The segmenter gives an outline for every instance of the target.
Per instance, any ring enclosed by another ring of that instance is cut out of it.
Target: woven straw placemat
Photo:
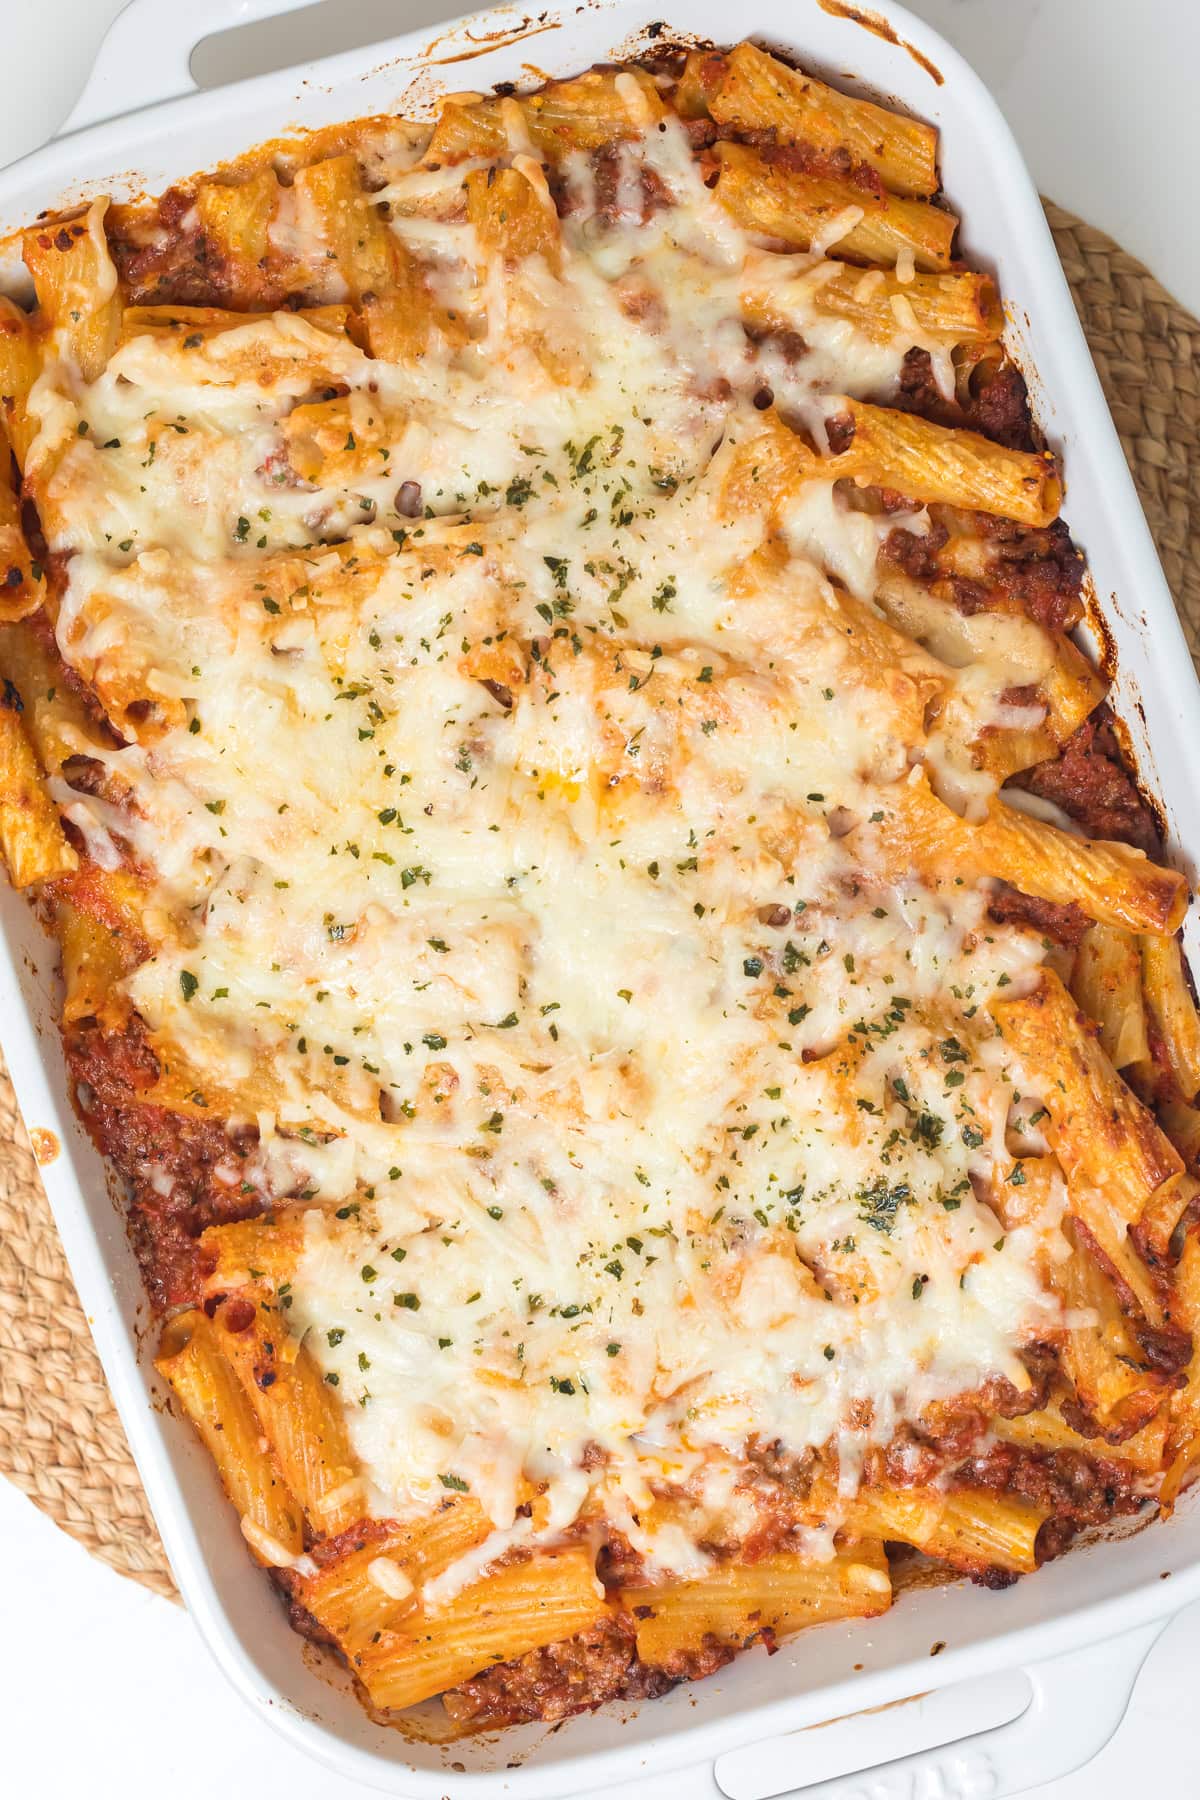
[[[58,1525],[109,1566],[167,1597],[178,1595],[75,1293],[7,1075],[0,1060],[0,1470]],[[1198,666],[1200,662],[1200,562],[1189,556],[1190,545],[1200,539],[1200,323],[1177,304],[1147,270],[1102,233],[1047,202],[1050,224]]]

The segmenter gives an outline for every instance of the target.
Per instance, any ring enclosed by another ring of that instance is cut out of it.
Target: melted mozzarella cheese
[[[1053,1208],[1006,1236],[980,1194],[1006,1155],[1011,1073],[984,1025],[988,998],[1035,968],[1041,941],[988,921],[983,891],[873,881],[856,860],[854,828],[922,750],[920,678],[941,682],[963,738],[928,753],[962,775],[971,733],[1002,718],[1002,691],[1039,673],[1045,640],[1008,624],[938,640],[886,679],[857,658],[845,597],[871,605],[881,538],[896,522],[849,508],[830,483],[809,482],[769,543],[759,516],[727,516],[720,487],[732,447],[754,436],[763,386],[819,434],[834,395],[893,394],[912,325],[883,347],[793,296],[804,347],[753,346],[738,319],[742,277],[764,261],[704,187],[680,127],[622,148],[616,221],[599,217],[585,160],[569,163],[562,272],[532,261],[516,282],[479,269],[473,234],[452,212],[446,176],[399,170],[387,192],[398,234],[427,261],[439,298],[479,324],[472,343],[394,368],[288,314],[245,325],[196,348],[135,336],[88,390],[49,370],[31,401],[60,497],[51,547],[73,553],[58,629],[61,650],[114,711],[138,696],[159,702],[158,729],[90,747],[129,799],[70,812],[102,865],[117,831],[155,878],[150,957],[128,978],[130,999],[203,1100],[258,1123],[254,1178],[267,1200],[311,1200],[289,1315],[338,1393],[378,1514],[404,1516],[465,1485],[495,1523],[477,1567],[530,1525],[517,1511],[534,1482],[558,1531],[590,1502],[661,1568],[702,1569],[694,1537],[648,1506],[664,1483],[743,1523],[754,1510],[738,1478],[750,1442],[835,1456],[849,1493],[865,1453],[935,1403],[1000,1377],[1023,1383],[1018,1351],[1059,1319],[1038,1272],[1059,1223]],[[401,423],[352,484],[294,481],[287,460],[287,416],[330,381],[346,391],[353,434],[373,412]],[[673,203],[641,219],[641,168],[653,171]],[[275,225],[294,249],[313,228],[296,209]],[[400,484],[419,483],[423,520],[396,511]],[[821,278],[820,252],[789,265]]]

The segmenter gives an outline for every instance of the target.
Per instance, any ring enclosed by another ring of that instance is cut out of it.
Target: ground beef
[[[1031,451],[1036,447],[1026,384],[1021,372],[1012,364],[1005,363],[996,368],[988,364],[976,381],[969,383],[963,410],[966,424],[994,441],[1012,449]]]
[[[916,534],[902,527],[895,527],[889,533],[884,545],[884,555],[913,580],[932,580],[938,573],[937,555],[949,540],[949,534],[944,525],[935,522],[926,534]]]
[[[621,201],[628,198],[630,184],[621,180],[623,165],[629,160],[622,156],[623,145],[616,143],[604,145],[592,153],[591,164],[594,186],[596,216],[607,224],[615,224],[627,216],[621,211]],[[636,168],[638,187],[638,223],[644,223],[658,211],[673,204],[671,192],[655,170],[642,164]]]
[[[1006,883],[1000,883],[989,902],[989,915],[996,923],[1009,923],[1027,926],[1067,947],[1076,948],[1092,921],[1077,903],[1060,904],[1028,895]]]
[[[717,137],[717,127],[710,118],[698,118],[684,121],[684,126],[692,151],[698,151],[710,147]]]
[[[1061,521],[1038,531],[981,513],[973,515],[973,527],[989,546],[987,566],[977,579],[967,579],[945,564],[941,553],[949,541],[949,532],[931,508],[934,524],[924,536],[897,526],[884,543],[883,555],[916,581],[945,581],[956,606],[965,614],[1017,606],[1037,623],[1056,633],[1070,631],[1084,615],[1082,592],[1084,562]]]
[[[206,1227],[249,1217],[263,1210],[262,1196],[235,1175],[253,1144],[252,1133],[232,1137],[222,1121],[205,1119],[138,1101],[158,1077],[158,1066],[141,1022],[135,1018],[119,1033],[84,1024],[63,1034],[67,1060],[81,1118],[101,1153],[111,1158],[130,1186],[129,1229],[150,1299],[158,1311],[196,1302],[202,1297],[205,1269],[197,1238]],[[216,1179],[217,1167],[235,1171],[232,1184]],[[153,1177],[172,1183],[167,1194],[158,1192]]]
[[[788,172],[846,182],[872,197],[882,198],[885,191],[881,177],[869,165],[855,162],[846,148],[842,147],[826,150],[807,142],[778,143],[776,127],[721,131],[721,135],[758,149],[766,165]]]
[[[1044,763],[1016,778],[1016,784],[1062,808],[1089,836],[1129,843],[1152,857],[1161,856],[1161,841],[1155,818],[1127,769],[1107,708],[1101,708],[1071,736],[1058,759]]]
[[[978,513],[975,524],[981,535],[990,541],[993,550],[989,577],[998,595],[1019,604],[1033,620],[1055,632],[1071,631],[1083,616],[1082,586],[1086,566],[1061,519],[1042,529],[1032,530],[1009,520]]]
[[[284,1597],[287,1609],[288,1621],[292,1629],[307,1640],[335,1651],[339,1649],[336,1639],[302,1603],[297,1597],[298,1577],[291,1570],[273,1569],[269,1572],[274,1583]]]
[[[641,1663],[637,1657],[634,1625],[625,1617],[603,1620],[578,1637],[541,1648],[475,1676],[444,1696],[445,1709],[455,1723],[478,1731],[526,1721],[554,1722],[617,1698],[639,1699],[656,1697],[674,1685],[674,1678]]]
[[[935,380],[931,356],[927,349],[914,347],[906,353],[900,372],[900,390],[894,404],[934,422],[952,427],[972,429],[1006,447],[1031,451],[1035,444],[1026,384],[1020,372],[1013,364],[983,365],[966,391],[965,399],[944,397]]]
[[[168,230],[127,237],[114,233],[110,240],[110,251],[122,283],[134,304],[214,305],[231,303],[232,275],[219,251],[211,244],[197,224],[182,229],[170,204],[174,197],[169,191],[159,203],[159,217]]]
[[[1145,1502],[1136,1490],[1137,1471],[1108,1457],[1094,1457],[1072,1448],[1037,1453],[1014,1444],[997,1443],[983,1455],[971,1458],[956,1468],[950,1478],[951,1486],[981,1488],[1019,1498],[1049,1508],[1076,1528],[1102,1525],[1114,1516],[1136,1514]],[[1039,1561],[1044,1560],[1041,1535],[1038,1544]]]
[[[631,1585],[637,1585],[645,1580],[645,1560],[642,1554],[632,1548],[626,1535],[615,1527],[609,1527],[606,1541],[600,1548],[597,1559],[597,1575],[606,1588],[618,1588]]]

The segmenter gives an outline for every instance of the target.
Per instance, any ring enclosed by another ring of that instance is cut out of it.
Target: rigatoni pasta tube
[[[252,273],[267,256],[270,249],[270,227],[278,207],[281,190],[275,170],[267,165],[240,182],[207,182],[198,187],[195,198],[196,209],[206,237],[218,252],[242,272],[243,279],[252,279]]]
[[[349,1442],[344,1414],[308,1349],[290,1337],[280,1308],[235,1297],[219,1308],[213,1320],[218,1343],[242,1385],[285,1478],[318,1536],[337,1534],[364,1515],[365,1492]]]
[[[104,229],[108,198],[98,198],[85,210],[73,216],[47,219],[24,233],[22,250],[36,290],[39,316],[59,355],[76,367],[83,381],[93,382],[105,369],[118,338],[122,309],[117,274],[110,255]]]
[[[990,1431],[1000,1440],[1037,1453],[1050,1453],[1067,1450],[1084,1457],[1095,1456],[1095,1440],[1082,1434],[1064,1419],[1057,1399],[1045,1408],[1010,1418],[994,1417],[990,1422]],[[1151,1476],[1162,1469],[1168,1424],[1165,1408],[1155,1414],[1146,1425],[1116,1446],[1107,1446],[1105,1454]]]
[[[772,131],[777,144],[807,142],[827,152],[848,151],[853,160],[876,171],[888,188],[900,195],[928,196],[937,192],[937,131],[931,125],[844,94],[769,55],[749,42],[742,42],[725,57],[709,59],[717,66],[709,73],[699,72],[699,86],[710,91],[707,110],[717,122],[741,130]]]
[[[891,1600],[891,1583],[881,1542],[868,1540],[856,1543],[827,1562],[812,1562],[782,1551],[750,1563],[724,1562],[696,1581],[622,1590],[621,1599],[636,1621],[638,1653],[643,1661],[670,1671],[674,1660],[700,1649],[707,1637],[738,1648],[766,1631],[781,1639],[813,1623],[839,1618],[872,1616],[886,1610]]]
[[[418,1604],[417,1591],[425,1580],[446,1568],[489,1536],[492,1526],[475,1500],[455,1498],[426,1519],[392,1525],[382,1532],[366,1527],[362,1542],[300,1583],[296,1595],[351,1658],[366,1650],[374,1637]]]
[[[22,722],[23,701],[10,680],[0,695],[0,845],[13,885],[20,888],[71,872],[78,866],[78,857],[66,838],[59,815],[47,792],[32,744]]]
[[[452,1687],[482,1670],[548,1644],[571,1638],[603,1618],[609,1610],[589,1549],[579,1548],[556,1554],[537,1555],[496,1568],[464,1588],[440,1610],[421,1608],[380,1633],[378,1639],[351,1661],[374,1705],[399,1710]]]
[[[714,191],[718,200],[743,229],[796,249],[807,250],[816,245],[853,262],[895,265],[904,254],[911,254],[919,271],[944,271],[950,266],[957,221],[954,215],[922,201],[875,193],[848,180],[790,169],[743,145],[723,142],[714,147],[720,175]]]
[[[0,420],[9,437],[19,465],[23,469],[28,446],[40,423],[30,419],[26,403],[41,366],[41,348],[32,319],[10,299],[0,294]]]
[[[290,1278],[303,1252],[305,1233],[305,1208],[282,1208],[274,1214],[207,1228],[201,1235],[201,1249],[216,1261],[207,1282],[210,1294],[222,1294],[258,1282],[266,1282],[277,1286]]]
[[[861,485],[874,484],[889,487],[921,504],[936,502],[1002,517],[1041,527],[1056,519],[1061,502],[1061,486],[1052,456],[1009,450],[973,432],[943,427],[914,415],[846,399],[830,410],[826,425],[839,448],[826,455],[813,449],[772,414],[766,415],[758,433],[745,439],[731,461],[721,498],[726,511],[776,510],[806,481],[851,479]]]
[[[1042,1098],[1046,1116],[1040,1125],[1064,1169],[1073,1191],[1081,1183],[1098,1189],[1127,1223],[1135,1225],[1158,1186],[1182,1170],[1182,1159],[1144,1106],[1118,1076],[1070,994],[1054,971],[1044,968],[1032,993],[1015,999],[991,1001],[990,1010],[1007,1045],[1019,1055]]]
[[[0,623],[17,621],[32,614],[43,604],[45,589],[41,568],[34,560],[22,529],[20,502],[16,484],[13,479],[12,445],[4,423],[0,417]]]
[[[439,166],[472,157],[490,158],[532,150],[555,162],[577,151],[589,151],[634,137],[663,118],[668,112],[651,77],[642,69],[620,71],[593,70],[570,80],[550,83],[540,91],[524,96],[445,101],[423,160],[426,166]]]
[[[243,1531],[255,1556],[262,1562],[283,1562],[302,1550],[302,1511],[263,1438],[255,1413],[234,1371],[222,1353],[214,1325],[202,1310],[193,1310],[176,1316],[165,1328],[154,1364],[173,1392],[217,1465],[223,1487],[243,1522]]]
[[[1050,1281],[1071,1321],[1093,1320],[1069,1323],[1060,1352],[1061,1365],[1087,1415],[1107,1441],[1118,1444],[1141,1429],[1159,1408],[1166,1393],[1161,1379],[1146,1365],[1110,1283],[1083,1242],[1077,1226],[1069,1219],[1063,1229],[1071,1247],[1070,1256],[1049,1266]]]
[[[1054,458],[1048,454],[1010,450],[977,433],[940,426],[919,416],[848,399],[843,410],[853,430],[845,451],[847,473],[856,461],[864,475],[923,501],[938,502],[1007,517],[1035,527],[1051,523],[1057,516],[1063,495]]]
[[[347,154],[324,159],[298,171],[293,184],[302,204],[317,220],[331,262],[362,317],[367,346],[374,357],[403,364],[423,356],[435,331],[445,343],[463,342],[466,336],[464,323],[435,304],[426,282],[408,250],[383,217],[373,196],[364,190],[355,157]]]
[[[869,853],[882,871],[915,865],[927,878],[997,877],[1033,896],[1060,904],[1074,903],[1100,922],[1135,930],[1170,930],[1186,904],[1186,882],[1179,872],[1152,863],[1143,853],[1122,843],[1081,839],[994,798],[979,824],[962,818],[934,795],[923,770],[915,770],[887,791],[884,822]]]
[[[848,1511],[852,1528],[909,1544],[971,1573],[995,1566],[1021,1574],[1036,1569],[1037,1534],[1051,1511],[1020,1499],[981,1489],[956,1489],[948,1493],[932,1488],[863,1487]]]
[[[843,319],[875,343],[900,343],[908,333],[914,343],[927,347],[930,339],[948,347],[995,342],[1004,324],[992,278],[972,272],[915,275],[903,283],[893,270],[863,269],[828,259],[796,268],[786,259],[767,253],[748,259],[741,290],[741,308],[747,324],[761,331],[803,330],[803,324],[814,315]]]
[[[1200,1021],[1184,970],[1181,948],[1177,939],[1160,936],[1143,935],[1140,940],[1141,976],[1147,1002],[1181,1098],[1190,1102],[1200,1089]]]
[[[1098,1027],[1101,1045],[1115,1068],[1120,1069],[1149,1056],[1141,980],[1141,965],[1137,937],[1108,925],[1092,925],[1079,943],[1070,988],[1082,1008]]]

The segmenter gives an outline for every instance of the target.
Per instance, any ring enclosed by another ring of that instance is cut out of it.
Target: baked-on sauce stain
[[[879,15],[854,5],[846,4],[841,0],[817,0],[821,10],[834,17],[840,17],[857,24],[886,41],[904,49],[931,77],[939,87],[944,84],[944,77],[935,64],[914,46],[898,36],[890,24]]]
[[[59,1156],[61,1147],[55,1133],[45,1128],[34,1127],[29,1130],[29,1137],[37,1163],[41,1166],[47,1166]]]

